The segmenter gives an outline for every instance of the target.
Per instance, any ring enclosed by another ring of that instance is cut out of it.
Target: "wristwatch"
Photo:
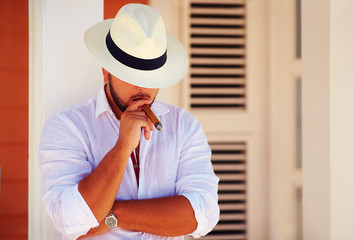
[[[113,228],[117,227],[118,223],[118,220],[115,215],[111,212],[105,219],[105,223],[109,228]]]

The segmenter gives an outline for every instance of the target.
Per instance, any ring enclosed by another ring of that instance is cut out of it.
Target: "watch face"
[[[110,228],[116,227],[117,225],[117,221],[116,217],[112,214],[110,215],[107,217],[106,217],[105,221],[106,225]]]

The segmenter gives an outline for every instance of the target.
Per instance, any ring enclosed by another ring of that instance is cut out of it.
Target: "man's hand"
[[[121,117],[120,123],[119,138],[117,142],[117,146],[122,148],[129,149],[132,151],[138,146],[141,136],[142,127],[144,130],[144,136],[148,141],[150,138],[150,131],[154,130],[153,124],[150,119],[146,116],[145,112],[141,110],[141,106],[145,104],[150,104],[149,100],[140,100],[135,102],[126,109],[123,113]]]

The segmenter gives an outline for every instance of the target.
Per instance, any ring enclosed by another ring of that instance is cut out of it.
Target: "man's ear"
[[[102,71],[104,78],[104,83],[108,82],[108,80],[109,72],[103,68],[102,67]]]

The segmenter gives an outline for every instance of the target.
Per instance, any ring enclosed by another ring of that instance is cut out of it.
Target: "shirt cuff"
[[[191,204],[194,211],[196,222],[197,220],[197,227],[194,231],[194,232],[190,234],[191,236],[195,238],[199,238],[204,235],[203,231],[206,227],[207,228],[208,221],[206,217],[204,217],[202,213],[205,211],[202,209],[202,205],[201,203],[198,195],[194,193],[183,193],[185,194],[181,194],[188,199]]]
[[[78,234],[76,233],[86,234],[90,229],[98,226],[99,224],[91,210],[83,198],[78,190],[78,183],[72,187],[66,189],[62,193],[62,200],[61,198],[62,206],[62,221],[64,229],[67,235]]]

